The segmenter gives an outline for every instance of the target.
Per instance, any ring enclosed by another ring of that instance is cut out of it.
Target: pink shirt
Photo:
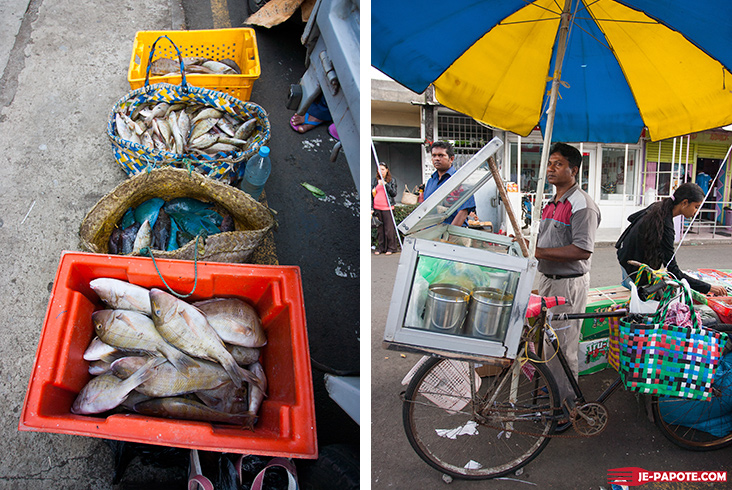
[[[393,206],[389,206],[386,194],[385,187],[382,185],[376,185],[376,193],[374,197],[373,207],[377,210],[386,210],[393,209]]]

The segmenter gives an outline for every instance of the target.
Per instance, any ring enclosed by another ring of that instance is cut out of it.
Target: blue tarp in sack
[[[707,432],[716,437],[723,437],[732,432],[732,352],[721,358],[715,374],[712,389],[716,388],[721,395],[711,397],[711,401],[684,400],[679,398],[659,398],[659,409],[665,421],[671,424],[684,426]]]

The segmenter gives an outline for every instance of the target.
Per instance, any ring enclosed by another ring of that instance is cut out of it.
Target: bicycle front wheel
[[[419,456],[432,467],[455,478],[479,480],[503,476],[527,464],[541,452],[548,442],[557,425],[557,418],[560,413],[556,382],[545,365],[530,358],[522,368],[520,361],[513,361],[509,367],[490,366],[488,376],[478,377],[473,363],[435,357],[430,359],[415,373],[406,390],[403,407],[403,422],[409,442]]]

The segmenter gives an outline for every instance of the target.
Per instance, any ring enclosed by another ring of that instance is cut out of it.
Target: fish
[[[217,142],[237,146],[243,146],[247,145],[247,141],[231,137],[220,136]]]
[[[215,72],[209,68],[206,67],[202,65],[191,65],[187,67],[186,68],[186,73],[190,73],[192,74],[196,73],[201,74],[215,74]]]
[[[217,120],[223,117],[224,113],[218,109],[212,108],[204,108],[191,120],[191,124],[194,125],[198,122],[205,119],[212,118]],[[216,121],[213,123],[215,124],[218,122]]]
[[[150,68],[150,72],[151,76],[162,76],[167,74],[176,72],[180,73],[180,63],[174,60],[167,58],[158,58],[151,63]]]
[[[233,152],[237,151],[237,147],[233,145],[217,142],[206,148],[202,149],[202,152],[209,154],[212,154],[222,152],[228,153],[229,152]]]
[[[90,362],[88,370],[89,374],[95,376],[109,373],[111,370],[112,363],[102,359]]]
[[[171,147],[174,141],[172,130],[168,121],[165,119],[159,118],[161,119],[155,119],[154,122],[157,126],[160,132],[163,141],[169,149]]]
[[[172,104],[168,107],[164,116],[162,117],[168,118],[171,112],[178,112],[184,110],[186,106],[186,104],[182,102],[179,102]]]
[[[158,217],[152,231],[152,247],[153,249],[165,251],[169,240],[171,228],[171,219],[162,207],[159,211]]]
[[[193,305],[204,313],[209,323],[222,340],[226,343],[252,348],[258,348],[266,345],[267,339],[258,313],[252,306],[238,298],[215,298],[194,303]]]
[[[121,241],[123,230],[117,227],[111,232],[108,245],[108,250],[110,254],[118,254],[121,248]]]
[[[118,349],[105,343],[96,335],[83,354],[83,359],[91,362],[106,359],[118,352]]]
[[[118,226],[123,229],[127,228],[135,223],[134,210],[133,208],[128,208],[121,220]]]
[[[97,278],[90,281],[89,286],[99,297],[106,304],[113,309],[126,310],[131,310],[147,315],[151,315],[151,308],[148,289],[122,280],[111,278]]]
[[[233,69],[227,64],[223,63],[213,60],[208,60],[201,65],[211,70],[215,73],[220,74],[230,74],[235,73]]]
[[[262,365],[258,361],[249,366],[250,371],[257,377],[258,377],[260,382],[258,386],[253,384],[249,390],[249,405],[248,407],[250,412],[255,414],[257,414],[263,400],[266,396],[267,386],[268,388],[266,375]]]
[[[260,354],[260,350],[257,348],[251,348],[225,343],[227,350],[231,353],[238,365],[244,367],[258,361]]]
[[[154,373],[148,380],[136,388],[137,391],[151,397],[158,397],[173,396],[197,392],[197,391],[213,389],[231,381],[229,376],[219,364],[199,359],[197,367],[191,367],[188,372],[188,376],[184,376],[173,366],[168,362],[162,363],[153,368]],[[146,362],[146,358],[135,356],[129,356],[116,360],[111,366],[112,373],[119,377],[126,378],[136,371]],[[240,368],[240,372],[243,378],[259,387],[259,378],[245,368]]]
[[[142,253],[142,250],[150,247],[152,239],[152,231],[151,226],[149,220],[145,220],[138,231],[133,246],[132,254],[138,255]]]
[[[152,367],[161,360],[157,358],[153,358],[128,378],[123,380],[111,374],[106,374],[92,378],[82,389],[71,406],[71,412],[75,414],[93,414],[105,412],[119,406],[129,394],[133,390],[152,376]]]
[[[242,377],[236,362],[214,330],[207,321],[205,315],[197,308],[157,288],[151,288],[150,295],[152,310],[152,316],[156,329],[164,339],[174,346],[192,356],[215,361],[222,365],[237,387],[242,386]]]
[[[150,112],[145,118],[145,122],[149,124],[153,120],[156,118],[164,117],[170,104],[165,102],[160,102],[153,107]]]
[[[192,119],[191,124],[191,131],[189,135],[189,141],[192,142],[197,138],[207,133],[216,125],[217,119],[215,118],[207,118],[194,123]]]
[[[210,147],[216,143],[219,139],[219,135],[215,135],[210,133],[205,133],[193,139],[191,139],[188,146],[191,149],[197,149],[202,150]]]
[[[148,101],[137,105],[134,110],[130,113],[129,118],[136,121],[141,114],[142,110],[143,111],[150,108],[154,103],[150,101]]]
[[[229,122],[229,118],[223,117],[217,121],[217,127],[223,131],[229,137],[233,138],[235,133],[235,129],[231,123]]]
[[[234,138],[242,140],[246,140],[250,136],[253,134],[255,127],[256,129],[257,119],[255,118],[251,118],[239,126],[234,134]]]
[[[220,232],[228,232],[235,231],[235,223],[233,218],[230,214],[226,213],[222,218],[222,222],[219,226]]]
[[[144,147],[151,149],[155,149],[155,143],[151,134],[151,129],[147,129],[143,134],[141,138],[141,142]]]
[[[132,225],[124,229],[122,234],[120,244],[121,242],[119,253],[123,255],[128,255],[132,253],[134,245],[134,242],[141,225],[137,223],[133,223]]]
[[[242,74],[241,69],[237,63],[233,60],[228,58],[226,59],[219,60],[221,64],[222,63],[225,64],[231,68],[236,74]]]
[[[166,246],[166,251],[175,251],[178,247],[177,238],[178,232],[178,228],[177,224],[174,219],[171,219],[170,235],[167,247]]]
[[[248,411],[248,396],[247,391],[244,387],[240,388],[236,388],[230,380],[218,387],[208,390],[198,390],[195,394],[206,406],[222,412],[231,413],[240,413]]]
[[[148,353],[154,355],[160,354],[170,361],[173,366],[185,375],[188,375],[189,369],[194,368],[198,365],[197,361],[189,357],[169,343],[162,337],[156,328],[154,322],[147,316],[137,312],[121,310],[100,310],[91,314],[97,336],[104,342],[114,347],[128,351]]]
[[[191,128],[190,116],[184,111],[180,111],[178,117],[178,124],[181,135],[183,139],[184,150],[186,150],[188,138]]]
[[[133,131],[128,126],[124,121],[121,114],[117,113],[115,115],[115,127],[118,134],[120,138],[137,144],[141,144],[141,141],[138,135]]]
[[[193,57],[183,57],[182,60],[184,64],[185,68],[193,65],[200,65],[204,62],[208,60],[210,58],[191,56]]]
[[[175,198],[168,200],[164,206],[165,211],[169,214],[182,213],[199,213],[214,206],[210,203],[187,197],[181,197],[179,198]]]
[[[134,217],[136,222],[142,225],[146,219],[149,221],[151,226],[154,226],[157,220],[160,210],[166,202],[160,198],[151,198],[138,205],[134,210]]]
[[[238,414],[232,414],[218,411],[208,407],[202,403],[182,397],[167,397],[163,398],[155,398],[135,404],[133,409],[139,414],[179,419],[183,419],[210,422],[227,423],[252,429],[257,420],[257,416],[251,412],[247,412]]]
[[[167,120],[171,129],[172,134],[174,142],[174,152],[179,154],[183,153],[184,144],[183,139],[177,120],[177,112],[170,112]]]

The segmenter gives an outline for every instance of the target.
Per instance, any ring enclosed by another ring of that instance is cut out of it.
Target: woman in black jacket
[[[377,228],[377,249],[374,253],[377,255],[381,253],[388,255],[399,251],[395,226],[392,216],[394,205],[394,199],[397,194],[397,180],[391,176],[387,163],[381,162],[378,168],[378,175],[373,179],[372,186],[372,213],[382,222]]]
[[[621,235],[615,245],[618,259],[623,270],[623,283],[628,285],[626,275],[633,279],[638,267],[628,264],[628,260],[634,260],[645,264],[655,270],[664,265],[668,271],[679,280],[686,279],[691,287],[699,293],[726,296],[726,289],[721,286],[714,286],[686,275],[680,269],[674,257],[674,240],[675,234],[673,218],[682,214],[685,218],[693,218],[704,199],[704,193],[698,185],[693,183],[684,183],[677,188],[672,198],[666,198],[647,207],[629,216],[628,219],[631,223]]]

